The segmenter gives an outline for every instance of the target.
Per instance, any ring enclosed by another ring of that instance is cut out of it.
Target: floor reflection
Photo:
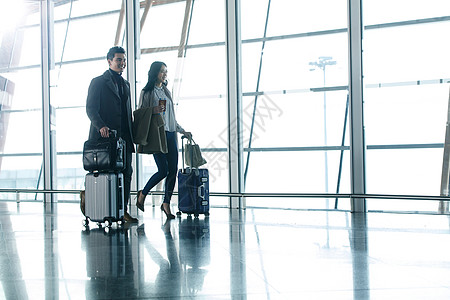
[[[343,299],[358,300],[381,299],[450,299],[450,285],[446,279],[450,277],[450,232],[448,216],[385,214],[353,214],[338,212],[272,210],[250,209],[245,211],[221,209],[213,209],[210,218],[188,218],[184,216],[168,222],[157,207],[139,216],[140,223],[136,225],[113,226],[109,228],[83,227],[81,214],[76,204],[60,204],[47,206],[37,203],[16,204],[0,202],[0,299],[231,299]]]
[[[106,299],[121,298],[126,299],[140,297],[168,297],[195,296],[202,290],[204,281],[208,271],[204,268],[210,264],[210,234],[209,219],[192,218],[188,217],[166,222],[160,227],[165,239],[165,253],[161,252],[148,238],[146,233],[145,224],[138,226],[122,226],[107,228],[91,228],[87,227],[81,231],[82,247],[86,256],[86,274],[89,279],[85,287],[85,294],[88,299]],[[151,259],[158,269],[153,283],[146,282],[146,277],[156,270],[145,270],[147,257]],[[133,251],[133,245],[138,245],[138,251]]]
[[[0,236],[0,280],[3,291],[3,295],[0,292],[0,298],[3,296],[7,299],[29,299],[25,281],[23,278],[22,273],[21,263],[11,217],[6,203],[0,202],[0,229],[1,227]]]
[[[208,272],[206,268],[210,263],[211,256],[210,251],[210,233],[209,218],[201,219],[187,217],[189,218],[179,220],[179,255],[182,272],[184,278],[183,287],[183,294],[191,296],[195,295],[202,290],[205,278]]]
[[[353,288],[354,292],[353,297],[354,300],[369,300],[370,298],[369,266],[368,259],[368,244],[366,215],[361,213],[352,213],[351,218],[350,243],[352,252]]]
[[[86,253],[86,276],[91,279],[86,283],[86,297],[94,299],[106,299],[136,297],[138,292],[134,287],[134,277],[133,260],[129,238],[129,228],[101,228],[87,229],[82,231],[82,248]]]
[[[175,243],[170,228],[171,221],[168,221],[161,227],[165,237],[166,249],[166,256],[156,250],[158,249],[148,240],[144,226],[140,226],[137,231],[139,242],[139,246],[144,249],[155,264],[159,267],[154,284],[151,289],[147,288],[150,287],[140,278],[142,284],[139,295],[143,297],[153,297],[157,295],[164,297],[173,297],[181,295],[181,268]],[[145,264],[142,256],[139,265],[144,266]],[[142,270],[141,274],[144,275],[147,270]],[[149,272],[153,272],[150,269]]]

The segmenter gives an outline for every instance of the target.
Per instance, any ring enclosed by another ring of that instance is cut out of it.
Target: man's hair
[[[126,53],[124,49],[122,47],[118,46],[113,46],[115,47],[110,48],[107,54],[107,59],[109,60],[113,60],[115,56],[116,53]]]

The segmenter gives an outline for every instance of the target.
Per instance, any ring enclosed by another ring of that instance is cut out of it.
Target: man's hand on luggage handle
[[[109,137],[109,128],[106,126],[105,126],[101,128],[100,131],[101,136],[105,138]]]

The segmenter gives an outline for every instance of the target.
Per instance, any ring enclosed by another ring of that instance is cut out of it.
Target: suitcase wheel
[[[88,218],[84,219],[82,222],[83,226],[88,227],[89,223],[89,222]]]
[[[180,217],[182,214],[179,210],[176,214],[176,215]]]
[[[111,220],[107,219],[106,221],[105,219],[105,226],[109,228],[111,228],[112,224]]]

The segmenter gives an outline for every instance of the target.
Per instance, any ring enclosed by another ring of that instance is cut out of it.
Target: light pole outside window
[[[317,67],[323,71],[323,86],[325,89],[326,83],[326,67],[332,65],[336,65],[336,61],[332,60],[332,57],[328,56],[320,56],[317,61],[309,62],[309,65],[313,67],[309,70],[311,71],[317,70]],[[325,148],[328,144],[327,139],[327,109],[326,92],[324,89],[323,94],[323,120],[324,140],[324,144]],[[328,184],[328,160],[327,149],[324,152],[324,156],[325,162],[324,160],[325,176],[325,193],[329,193]]]

